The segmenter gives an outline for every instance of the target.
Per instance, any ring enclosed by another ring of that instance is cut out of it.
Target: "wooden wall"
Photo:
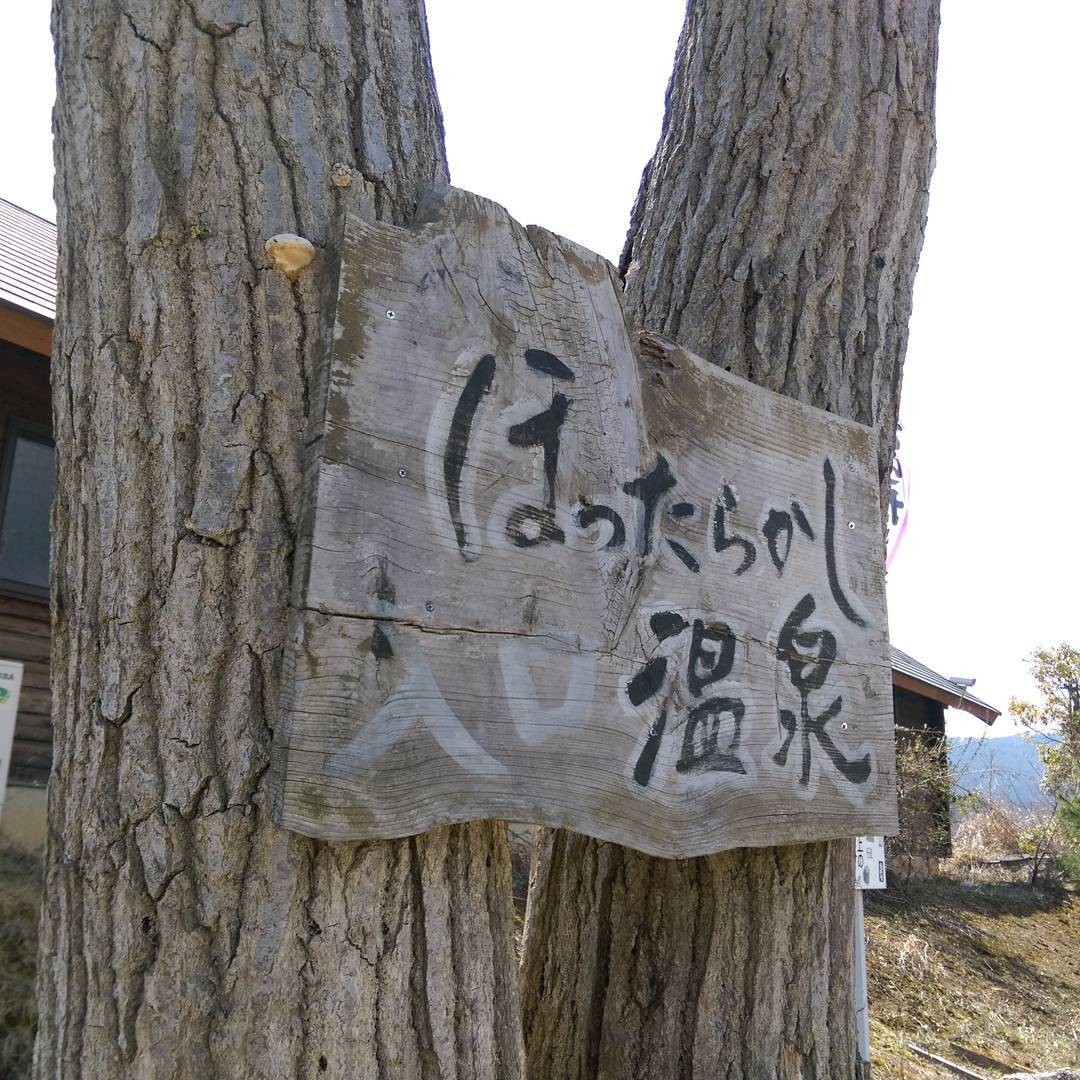
[[[945,733],[944,705],[930,698],[901,687],[893,686],[894,716],[897,729],[901,731],[923,733],[924,738],[941,738]]]
[[[51,768],[52,752],[49,671],[50,645],[50,620],[48,602],[0,593],[0,658],[20,661],[25,665],[9,782],[44,786]],[[10,417],[15,417],[51,429],[51,405],[48,358],[0,339],[0,449],[4,446]]]

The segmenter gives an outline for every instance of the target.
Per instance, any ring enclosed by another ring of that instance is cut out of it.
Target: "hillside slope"
[[[946,1075],[939,1067],[915,1057],[905,1049],[909,1041],[994,1079],[1004,1073],[964,1060],[956,1045],[1019,1069],[1047,1069],[1080,1062],[1080,899],[1075,892],[1034,893],[1025,886],[965,886],[945,879],[866,894],[871,1031],[875,1080],[928,1080]]]
[[[1036,805],[1041,801],[1041,785],[1044,769],[1036,747],[1036,741],[1023,734],[1002,737],[964,738],[948,738],[949,759],[957,781],[957,790],[961,792],[977,791],[990,798],[1022,809]]]

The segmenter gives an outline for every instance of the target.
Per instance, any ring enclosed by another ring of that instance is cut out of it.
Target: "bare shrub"
[[[896,732],[896,776],[900,831],[896,837],[890,838],[888,852],[890,857],[938,857],[948,855],[950,848],[950,803],[951,777],[944,738],[936,731],[897,727]]]
[[[1025,829],[1022,812],[1002,802],[988,801],[983,802],[979,810],[968,815],[956,825],[953,837],[953,854],[956,861],[974,863],[1019,854],[1021,849],[1021,837]]]

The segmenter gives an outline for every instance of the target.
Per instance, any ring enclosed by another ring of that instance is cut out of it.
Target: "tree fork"
[[[399,1077],[515,1080],[522,1066],[505,827],[488,822],[444,829],[400,843],[326,844],[285,833],[269,820],[266,785],[302,482],[302,449],[332,295],[335,224],[344,210],[407,223],[421,184],[446,181],[447,171],[422,0],[288,0],[279,4],[201,0],[57,0],[53,18],[59,74],[55,118],[60,257],[53,379],[57,463],[53,559],[55,752],[41,948],[37,1077]],[[315,246],[311,266],[282,273],[265,250],[268,237],[296,233]]]
[[[893,450],[913,283],[923,237],[934,152],[933,104],[939,14],[937,0],[794,4],[784,0],[690,0],[668,91],[662,137],[643,177],[621,263],[628,318],[761,385],[875,427],[881,435],[882,508]],[[850,1077],[856,1075],[851,979],[852,905],[851,841],[732,852],[674,863],[556,829],[540,833],[530,891],[522,982],[528,1076],[533,1080],[599,1080],[740,1077]]]

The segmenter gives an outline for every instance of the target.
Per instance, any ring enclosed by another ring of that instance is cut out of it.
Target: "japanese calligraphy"
[[[869,755],[851,761],[838,749],[826,728],[827,723],[840,714],[843,704],[842,696],[837,696],[816,716],[811,715],[810,695],[824,687],[831,669],[837,658],[837,639],[828,629],[808,629],[804,624],[815,614],[816,604],[812,595],[806,594],[796,605],[785,622],[778,639],[778,657],[788,668],[791,683],[800,697],[799,713],[781,707],[779,717],[785,736],[782,746],[773,756],[777,764],[786,765],[790,748],[797,733],[801,733],[801,764],[799,783],[804,786],[809,784],[812,759],[812,740],[816,741],[831,763],[846,780],[858,784],[865,783],[871,770]]]
[[[747,707],[739,694],[704,693],[731,674],[735,662],[737,635],[725,621],[687,618],[670,610],[652,615],[650,629],[657,643],[686,635],[685,702],[677,700],[671,658],[663,654],[647,659],[627,681],[625,696],[634,708],[652,708],[645,741],[633,768],[634,783],[644,788],[652,782],[661,746],[670,725],[681,729],[681,749],[673,766],[678,773],[747,771],[738,751]],[[740,501],[733,484],[722,479],[711,508],[711,528],[702,539],[718,557],[732,552],[739,558],[723,560],[723,566],[735,579],[755,570],[760,545],[773,572],[783,577],[797,541],[819,547],[830,594],[842,618],[858,627],[867,625],[840,584],[837,557],[836,472],[828,456],[821,466],[823,518],[819,534],[800,498],[790,497],[783,505],[767,504],[755,538],[736,522]],[[797,736],[800,741],[798,783],[808,785],[815,745],[846,783],[864,784],[872,771],[869,756],[849,760],[837,746],[826,726],[844,707],[840,694],[815,714],[810,698],[823,688],[837,656],[837,639],[829,628],[807,629],[805,625],[818,609],[812,593],[799,600],[781,629],[777,644],[777,660],[786,667],[799,700],[797,709],[779,708],[782,744],[772,755],[775,764],[786,766]],[[508,426],[505,437],[511,447],[541,451],[543,499],[515,506],[506,521],[506,536],[516,547],[566,543],[566,534],[556,520],[561,434],[574,405],[570,395],[555,389],[546,408]],[[660,520],[681,529],[701,519],[696,505],[678,493],[679,477],[669,458],[660,451],[647,471],[621,483],[621,492],[633,501],[633,546],[641,557],[654,557],[658,537],[688,573],[701,573],[703,556],[691,550],[688,537],[677,540],[663,533]],[[478,362],[464,385],[451,422],[445,466],[448,508],[462,554],[466,553],[460,507],[460,475],[479,398],[491,387],[496,362],[490,353]],[[611,506],[600,502],[579,506],[573,520],[584,531],[600,521],[610,526],[603,550],[621,549],[628,541],[626,520]],[[527,368],[567,386],[576,380],[572,368],[549,350],[532,348],[524,353]]]
[[[707,771],[745,773],[745,768],[738,754],[741,726],[745,711],[744,703],[735,696],[714,696],[700,701],[706,688],[723,680],[731,673],[735,658],[736,638],[730,627],[722,623],[707,623],[699,618],[689,621],[677,612],[660,611],[650,617],[650,630],[658,642],[680,637],[689,629],[690,633],[685,672],[685,680],[689,695],[697,702],[684,711],[682,749],[674,768],[680,773]],[[646,740],[633,770],[634,782],[646,788],[651,780],[676,690],[674,683],[663,693],[669,672],[669,658],[662,655],[651,659],[627,682],[626,693],[632,706],[640,706],[659,695],[657,715],[648,728]],[[725,714],[733,720],[732,732],[724,745],[720,746],[720,723]]]

